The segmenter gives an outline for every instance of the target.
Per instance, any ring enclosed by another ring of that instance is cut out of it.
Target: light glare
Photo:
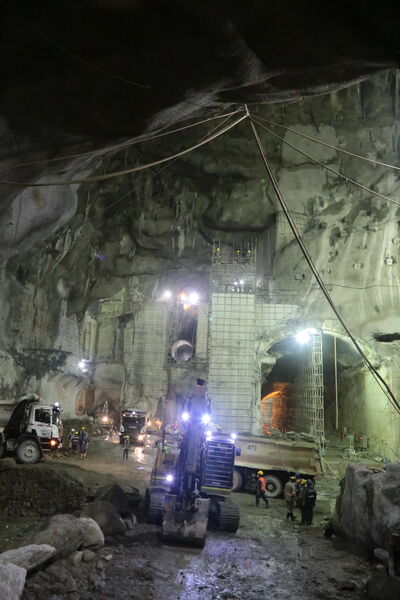
[[[189,413],[185,411],[185,412],[182,413],[182,420],[186,422],[188,421],[190,417]]]
[[[210,414],[206,413],[202,416],[202,423],[206,425],[210,423]]]

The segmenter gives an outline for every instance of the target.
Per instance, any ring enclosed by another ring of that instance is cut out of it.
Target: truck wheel
[[[235,469],[233,472],[233,479],[232,492],[237,492],[241,490],[243,485],[243,476],[241,472],[239,470]]]
[[[280,496],[282,492],[282,484],[279,478],[271,475],[267,475],[266,478],[266,493],[267,497],[272,498],[276,498]]]
[[[32,464],[38,462],[41,456],[40,448],[39,447],[35,440],[30,439],[26,439],[21,442],[18,446],[16,452],[17,458],[21,463],[26,464]]]

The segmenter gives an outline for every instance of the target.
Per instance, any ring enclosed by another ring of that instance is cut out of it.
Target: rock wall
[[[10,357],[12,349],[57,348],[63,302],[67,302],[67,318],[76,314],[75,336],[79,336],[84,311],[102,298],[111,298],[135,282],[128,309],[123,302],[107,332],[105,322],[97,335],[99,361],[122,365],[119,331],[122,317],[129,320],[147,300],[156,298],[165,285],[194,285],[207,294],[211,239],[260,234],[272,240],[264,271],[266,291],[277,305],[297,305],[296,322],[327,322],[333,318],[282,218],[248,125],[244,122],[235,130],[156,173],[148,171],[74,189],[69,199],[72,210],[66,223],[42,232],[47,241],[31,238],[30,245],[16,244],[15,253],[1,272],[2,282],[0,291],[1,347]],[[398,354],[398,350],[399,258],[398,206],[352,187],[260,129],[271,163],[301,229],[303,238],[339,309],[353,331],[389,371]],[[396,164],[399,145],[397,90],[398,78],[392,71],[345,90],[281,107],[270,105],[251,108],[259,117],[278,122],[347,150]],[[321,146],[276,128],[281,137],[316,157],[321,162],[400,202],[399,183],[391,172]],[[179,150],[197,141],[215,126],[209,124],[181,134],[138,145],[93,164],[99,173],[153,160]],[[10,396],[23,379],[15,363],[6,367],[3,376]],[[390,344],[375,341],[376,334],[395,335]],[[271,336],[281,333],[284,324],[277,323]],[[70,340],[80,355],[79,340]],[[81,377],[72,370],[67,376]]]
[[[390,550],[392,533],[398,533],[400,525],[400,466],[396,464],[388,464],[384,472],[374,472],[363,465],[355,463],[348,466],[341,487],[341,492],[338,498],[332,522],[333,530],[344,537],[355,541],[371,551],[378,547]]]

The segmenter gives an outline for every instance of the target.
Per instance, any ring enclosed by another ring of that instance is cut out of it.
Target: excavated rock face
[[[2,80],[0,144],[2,180],[21,182],[64,181],[123,169],[168,155],[198,141],[217,126],[217,122],[102,156],[73,156],[193,117],[201,118],[241,107],[243,102],[270,105],[253,111],[347,148],[395,162],[398,148],[396,78],[392,73],[340,92],[304,101],[299,98],[329,92],[397,64],[397,7],[363,15],[355,1],[328,14],[323,6],[285,2],[236,6],[232,3],[156,2],[92,0],[86,3],[64,2],[37,5],[24,0],[1,7],[4,47],[11,49]],[[247,123],[243,124],[212,144],[161,168],[91,184],[33,188],[3,185],[0,208],[0,338],[1,348],[54,348],[57,344],[61,303],[68,300],[68,311],[80,316],[91,302],[113,295],[132,275],[137,276],[138,302],[154,293],[163,277],[206,286],[212,239],[234,233],[243,236],[265,231],[276,219],[277,205]],[[394,310],[398,303],[397,293],[378,292],[373,304],[363,288],[377,283],[392,286],[397,277],[395,263],[384,259],[397,256],[396,210],[350,188],[269,137],[267,150],[292,209],[307,215],[304,236],[317,263],[334,287],[332,292],[346,316],[354,319],[355,333],[368,339],[372,333],[392,334],[397,325]],[[296,245],[287,239],[276,256],[273,289],[301,299],[306,314],[325,314],[326,308],[314,289]],[[339,156],[332,150],[317,148],[315,155],[325,164],[335,166],[386,193],[397,193],[397,179],[369,166]],[[1,388],[10,390],[16,366],[5,353],[1,357]],[[299,101],[285,108],[270,106],[274,101]],[[305,273],[305,279],[293,285],[292,274]],[[354,293],[362,308],[354,314]]]
[[[400,521],[400,494],[399,490],[400,476],[399,464],[387,465],[385,472],[373,472],[361,464],[356,463],[348,466],[341,488],[332,522],[335,532],[347,538],[355,541],[371,551],[377,548],[390,549],[392,545],[392,533],[398,533]]]

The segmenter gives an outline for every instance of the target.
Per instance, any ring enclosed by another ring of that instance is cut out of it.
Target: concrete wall
[[[348,433],[354,433],[356,439],[361,435],[368,435],[368,446],[371,453],[377,456],[386,457],[397,462],[400,458],[400,415],[395,411],[369,371],[366,370],[360,373],[350,375],[342,379],[339,398],[339,428],[342,432],[345,426]],[[390,370],[382,371],[382,375],[390,380]]]

